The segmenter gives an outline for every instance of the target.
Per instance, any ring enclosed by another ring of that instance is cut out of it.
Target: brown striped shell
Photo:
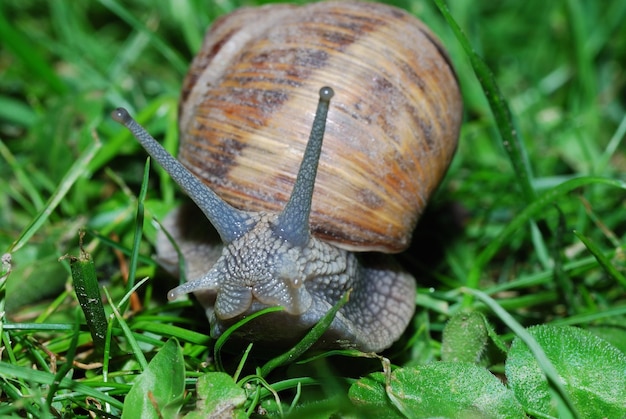
[[[310,223],[314,236],[349,250],[399,252],[408,246],[417,219],[446,171],[456,147],[461,120],[462,106],[458,84],[445,51],[434,35],[418,20],[402,10],[376,3],[341,2],[311,4],[304,6],[278,5],[241,9],[216,21],[207,34],[201,51],[194,60],[184,83],[180,111],[181,145],[179,159],[219,195],[233,206],[244,210],[278,212],[283,208],[292,190],[313,120],[319,88],[329,84],[334,90],[314,192]]]

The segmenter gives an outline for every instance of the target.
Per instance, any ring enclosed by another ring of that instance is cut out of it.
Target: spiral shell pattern
[[[408,246],[415,225],[428,200],[446,171],[456,148],[462,115],[462,104],[458,83],[449,59],[440,42],[423,23],[403,10],[381,4],[360,2],[325,2],[302,6],[278,5],[240,9],[216,21],[207,34],[201,51],[194,60],[184,83],[180,109],[181,142],[179,159],[226,201],[238,208],[253,211],[280,212],[289,198],[309,135],[320,87],[329,85],[337,92],[331,104],[314,192],[310,224],[314,235],[345,249],[360,251],[400,252]]]

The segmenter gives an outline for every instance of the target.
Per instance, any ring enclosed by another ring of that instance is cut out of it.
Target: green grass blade
[[[496,239],[491,242],[477,257],[468,275],[467,286],[471,288],[477,289],[481,273],[488,262],[495,256],[499,249],[506,245],[512,234],[532,219],[541,215],[547,206],[551,205],[555,202],[557,198],[575,189],[583,186],[592,184],[605,185],[621,189],[626,189],[626,182],[619,180],[595,177],[582,177],[569,180],[546,192],[528,206],[506,226]],[[464,302],[469,304],[469,299]]]
[[[6,253],[12,253],[17,251],[26,244],[31,237],[38,231],[55,209],[61,202],[75,182],[85,173],[90,160],[94,157],[101,146],[100,142],[96,140],[87,148],[75,162],[66,174],[55,191],[46,203],[44,207],[39,213],[24,230],[16,241],[15,240]]]
[[[76,312],[76,320],[74,323],[74,328],[70,344],[65,356],[66,360],[57,371],[53,382],[50,386],[46,399],[46,406],[52,406],[53,398],[59,388],[60,382],[68,373],[73,367],[73,361],[75,358],[79,334],[79,325],[78,312]]]
[[[163,56],[167,63],[177,70],[179,74],[184,74],[187,70],[188,66],[177,51],[169,46],[142,22],[126,10],[121,4],[114,0],[100,0],[100,3],[112,11],[133,28],[138,31],[147,33],[150,37],[151,42],[155,47]]]
[[[19,405],[19,403],[15,403],[10,406],[0,409],[0,415],[7,415],[7,417],[20,417],[17,416],[22,409],[34,417],[41,417],[42,412],[38,410],[34,404],[26,402]],[[5,380],[4,375],[0,380],[0,388],[3,394],[7,395],[9,400],[20,400],[24,402],[23,392],[22,392],[14,385],[10,382]]]
[[[49,385],[54,381],[55,375],[44,371],[39,371],[26,367],[10,364],[0,360],[0,376],[23,380],[27,382],[45,385]],[[80,392],[85,396],[89,396],[110,404],[118,409],[122,409],[122,403],[117,399],[112,397],[105,392],[112,389],[104,386],[98,389],[92,387],[68,378],[62,378],[59,383],[59,388]]]
[[[626,277],[620,272],[603,252],[592,240],[581,233],[577,231],[572,232],[575,234],[590,252],[591,252],[598,262],[613,279],[617,281],[622,287],[626,288]]]
[[[297,359],[314,344],[315,344],[324,333],[330,326],[340,308],[347,303],[351,292],[347,291],[342,297],[306,335],[300,342],[291,349],[283,354],[269,361],[260,368],[260,375],[265,378],[272,371],[278,367],[284,365]]]
[[[137,209],[135,223],[135,227],[132,250],[130,255],[129,266],[128,281],[126,285],[127,296],[135,285],[136,274],[139,257],[139,252],[143,234],[144,214],[144,205],[148,187],[150,167],[150,158],[148,157],[145,162],[141,189],[137,201]],[[124,300],[120,306],[120,312],[124,313],[129,304],[129,300]]]
[[[495,77],[482,58],[475,51],[467,38],[450,13],[443,0],[434,0],[459,42],[463,47],[482,86],[496,121],[503,145],[508,155],[513,167],[525,201],[530,202],[535,199],[536,193],[531,183],[532,175],[523,144],[519,138],[518,131],[513,122],[510,109],[506,99],[502,94],[496,82]]]
[[[268,307],[240,320],[230,327],[216,340],[214,347],[214,357],[216,365],[216,370],[220,372],[225,372],[221,358],[221,350],[225,343],[236,330],[254,319],[263,315],[284,310],[282,306],[276,306],[274,307]]]
[[[38,117],[32,109],[32,108],[22,102],[6,96],[0,96],[0,119],[10,122],[23,127],[32,127],[35,123]]]
[[[74,286],[78,300],[83,312],[94,343],[94,349],[98,355],[102,355],[105,349],[108,324],[101,298],[99,283],[96,274],[95,266],[91,257],[82,247],[82,232],[81,237],[80,255],[77,257],[68,255]]]
[[[148,365],[148,363],[142,349],[135,338],[131,330],[123,316],[120,314],[120,310],[113,304],[110,305],[112,309],[115,317],[123,331],[128,343],[132,349],[134,355],[140,366],[142,371],[145,371]],[[106,288],[103,289],[108,301],[112,301],[111,297],[108,292]]]
[[[598,163],[595,168],[596,173],[603,173],[606,169],[606,167],[610,161],[615,155],[618,151],[620,146],[623,142],[626,137],[626,114],[625,114],[615,132],[608,143]]]
[[[58,94],[63,94],[67,92],[67,87],[63,81],[57,75],[57,73],[51,65],[50,60],[44,57],[39,46],[30,40],[17,30],[8,21],[0,3],[0,38],[4,47],[10,50],[22,63],[27,70],[35,77],[45,82],[50,89]]]
[[[174,337],[182,341],[198,345],[207,345],[210,341],[210,337],[205,334],[201,333],[181,327],[167,324],[157,323],[155,322],[139,320],[133,323],[133,328],[136,329],[163,335]]]
[[[553,254],[554,265],[552,270],[554,275],[554,280],[556,287],[556,292],[560,295],[560,300],[565,302],[565,305],[570,313],[568,314],[575,314],[571,312],[577,307],[575,301],[574,286],[567,272],[564,268],[564,255],[562,249],[565,248],[566,228],[566,219],[561,209],[557,205],[556,209],[559,215],[559,220],[554,239]]]

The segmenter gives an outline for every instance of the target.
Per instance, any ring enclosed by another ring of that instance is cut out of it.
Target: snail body
[[[389,254],[405,250],[419,216],[444,174],[456,148],[462,109],[458,85],[446,54],[436,38],[421,22],[400,9],[375,3],[343,2],[299,6],[277,5],[241,9],[217,21],[208,32],[201,52],[196,56],[183,85],[179,114],[180,144],[179,161],[170,156],[122,110],[114,111],[114,118],[129,127],[149,153],[191,197],[215,228],[223,245],[206,245],[188,237],[190,218],[178,211],[165,224],[183,252],[192,280],[170,291],[170,299],[193,291],[201,297],[215,336],[236,320],[268,306],[281,305],[285,311],[262,316],[241,332],[244,338],[272,343],[297,341],[350,289],[350,301],[339,311],[323,340],[326,346],[353,346],[365,351],[379,351],[391,345],[403,333],[415,309],[415,279],[400,269]],[[161,240],[157,250],[162,261],[169,261],[174,253],[168,240]],[[312,123],[315,94],[319,91],[318,110]]]

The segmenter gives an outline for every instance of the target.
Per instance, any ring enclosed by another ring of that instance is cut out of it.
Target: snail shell
[[[179,209],[164,223],[182,250],[192,280],[170,291],[169,299],[194,291],[204,305],[215,337],[240,318],[268,306],[281,305],[285,311],[262,316],[237,331],[245,339],[288,345],[298,340],[349,291],[350,300],[339,310],[320,344],[327,346],[356,347],[365,351],[380,351],[390,346],[404,332],[415,310],[415,279],[400,269],[390,255],[352,252],[359,251],[399,252],[407,246],[417,219],[444,174],[456,148],[462,110],[458,84],[449,61],[439,42],[421,22],[399,9],[375,3],[344,2],[311,4],[303,7],[275,5],[237,11],[217,21],[207,35],[201,52],[194,60],[183,87],[179,118],[181,137],[179,161],[173,158],[122,109],[112,112],[115,119],[129,128],[148,152],[190,196],[215,228],[223,245],[204,244],[185,233],[198,233],[198,219]],[[160,262],[176,264],[176,252],[163,234],[157,245]],[[317,111],[313,112],[316,91],[320,93]]]
[[[241,9],[216,21],[206,35],[202,49],[195,58],[183,85],[179,117],[181,138],[179,160],[231,205],[244,210],[279,212],[291,194],[313,118],[313,106],[320,86],[331,85],[336,93],[329,113],[310,216],[311,230],[316,237],[348,250],[393,253],[406,249],[418,218],[446,170],[455,150],[461,121],[462,107],[458,84],[448,58],[439,40],[418,20],[402,10],[376,3],[341,2],[311,4],[304,6],[278,5]]]

